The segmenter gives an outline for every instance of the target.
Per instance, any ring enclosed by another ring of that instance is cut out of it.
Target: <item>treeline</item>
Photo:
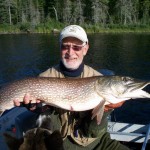
[[[35,29],[37,26],[46,24],[48,22],[54,22],[66,24],[95,25],[100,26],[105,28],[110,27],[114,25],[122,26],[126,26],[130,25],[135,26],[150,26],[150,0],[0,0],[0,24],[3,25],[9,24],[10,25],[20,25],[20,28],[28,28],[25,26],[29,26]]]

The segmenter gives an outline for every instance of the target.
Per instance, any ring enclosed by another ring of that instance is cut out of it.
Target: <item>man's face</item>
[[[61,45],[60,44],[61,53],[61,57],[62,61],[66,68],[71,69],[73,70],[78,68],[82,62],[84,57],[86,54],[88,50],[89,46],[87,43],[83,43],[83,42],[76,38],[70,37],[68,37],[63,39]]]

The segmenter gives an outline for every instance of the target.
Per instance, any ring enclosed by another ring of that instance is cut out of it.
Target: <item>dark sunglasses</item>
[[[71,48],[75,51],[79,51],[87,44],[85,43],[81,44],[83,45],[71,45],[73,46],[66,44],[62,43],[61,46],[61,50],[69,50]]]

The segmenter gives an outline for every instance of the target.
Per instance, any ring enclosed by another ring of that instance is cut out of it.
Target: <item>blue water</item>
[[[90,48],[88,53],[85,59],[85,63],[97,69],[109,69],[114,71],[118,75],[125,75],[130,76],[141,79],[150,80],[150,34],[88,34]],[[46,34],[20,34],[16,35],[0,35],[0,85],[11,81],[29,76],[37,76],[41,72],[45,70],[51,66],[58,63],[60,57],[59,52],[58,35]],[[115,110],[115,120],[123,122],[146,123],[150,122],[150,101],[145,101],[137,100],[135,101],[130,101],[125,103],[123,107]]]

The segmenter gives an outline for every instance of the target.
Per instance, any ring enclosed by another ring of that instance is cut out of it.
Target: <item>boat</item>
[[[20,138],[23,136],[23,132],[25,132],[30,129],[35,127],[36,126],[35,121],[37,119],[38,115],[28,110],[24,107],[15,107],[10,110],[5,112],[0,118],[0,142],[1,150],[8,150],[8,148],[6,144],[5,145],[5,140],[3,136],[3,132],[8,133],[13,136],[19,138]],[[108,131],[110,134],[111,138],[122,142],[128,146],[132,143],[133,148],[134,147],[139,144],[140,144],[141,147],[137,149],[142,150],[146,150],[150,143],[150,124],[143,125],[141,124],[122,123],[118,122],[114,122],[110,120],[110,116],[108,119]]]
[[[111,138],[121,142],[126,145],[129,146],[130,144],[137,150],[135,147],[138,145],[138,150],[146,150],[150,149],[150,123],[148,124],[139,124],[123,123],[111,120],[111,114],[108,118],[108,127],[107,129],[110,134]],[[5,142],[5,140],[3,136],[3,133],[6,132],[15,137],[20,138],[23,136],[23,132],[25,132],[30,129],[36,127],[35,120],[36,120],[38,116],[39,115],[28,110],[24,107],[15,107],[10,110],[4,112],[0,118],[0,144],[1,150],[8,150],[8,148]],[[114,75],[114,72],[112,72],[108,70],[102,70],[99,72],[105,73],[105,75]],[[138,144],[140,144],[140,148],[139,146]]]
[[[126,145],[130,147],[130,146],[134,148],[134,147],[138,147],[138,150],[145,150],[150,148],[150,123],[145,125],[146,124],[138,124],[124,123],[108,121],[108,127],[107,129],[110,134],[111,138],[121,142]]]

